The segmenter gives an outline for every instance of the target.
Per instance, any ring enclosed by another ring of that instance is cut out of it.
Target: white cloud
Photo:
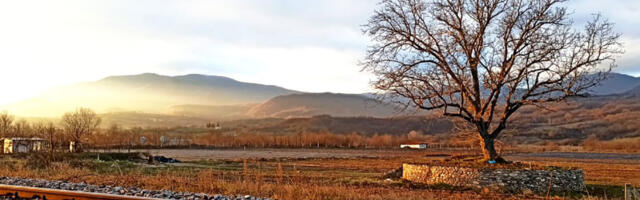
[[[361,60],[368,40],[360,33],[360,25],[364,24],[377,4],[376,0],[339,0],[317,1],[283,0],[273,1],[251,0],[190,1],[166,0],[103,0],[87,1],[83,0],[41,1],[0,1],[0,84],[3,90],[0,94],[0,105],[32,96],[49,87],[84,81],[97,80],[105,76],[149,72],[173,75],[189,73],[202,73],[228,76],[244,81],[272,84],[303,91],[368,92],[369,75],[360,71],[357,60]],[[568,4],[579,21],[590,13],[601,12],[618,24],[619,31],[624,33],[628,53],[619,61],[621,72],[638,73],[640,49],[635,48],[640,36],[639,12],[640,2],[633,0],[619,0],[603,2],[599,0],[575,0]]]
[[[166,74],[203,73],[225,75],[245,81],[273,84],[304,91],[362,92],[367,89],[366,75],[360,72],[356,64],[360,56],[358,51],[366,45],[359,31],[358,23],[364,23],[365,17],[356,24],[344,23],[354,20],[353,11],[371,9],[373,4],[366,1],[354,1],[312,2],[284,1],[273,3],[258,1],[76,1],[59,2],[43,1],[0,1],[0,66],[2,70],[0,81],[4,91],[0,95],[0,105],[32,96],[50,87],[84,81],[96,80],[109,75],[151,72]],[[332,10],[333,6],[348,5],[369,5],[368,8],[348,7]]]
[[[354,51],[312,47],[290,48],[256,47],[230,45],[218,48],[211,54],[219,55],[220,65],[229,66],[238,66],[233,63],[242,63],[253,66],[257,66],[236,74],[229,74],[233,77],[238,77],[240,80],[257,82],[278,85],[297,90],[317,92],[334,91],[361,92],[367,90],[366,84],[369,80],[367,75],[359,71],[360,68],[356,65],[361,54]],[[240,57],[235,55],[250,55],[252,56]]]

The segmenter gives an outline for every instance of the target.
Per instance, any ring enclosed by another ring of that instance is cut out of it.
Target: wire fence
[[[625,200],[640,200],[640,190],[639,188],[635,188],[630,185],[632,184],[625,184]]]

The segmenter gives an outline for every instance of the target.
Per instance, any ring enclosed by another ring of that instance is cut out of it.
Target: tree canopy
[[[485,158],[497,158],[492,142],[506,126],[510,116],[523,106],[563,100],[570,97],[585,96],[589,88],[598,84],[615,64],[615,57],[622,52],[618,33],[613,32],[613,24],[597,14],[585,25],[584,30],[576,29],[565,7],[561,7],[563,0],[384,0],[364,27],[365,34],[373,40],[363,65],[365,70],[372,72],[377,78],[373,86],[391,96],[409,99],[409,104],[428,110],[441,110],[444,116],[458,117],[474,125],[483,142]]]

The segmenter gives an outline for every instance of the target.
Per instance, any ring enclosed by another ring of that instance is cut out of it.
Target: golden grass
[[[478,191],[442,188],[420,185],[416,185],[398,180],[386,180],[381,176],[385,172],[396,168],[405,162],[412,162],[429,159],[424,151],[391,151],[375,157],[367,158],[262,159],[242,160],[205,160],[183,163],[182,166],[137,164],[126,161],[106,161],[98,162],[93,159],[67,160],[53,162],[46,168],[34,168],[29,165],[28,159],[7,157],[0,158],[0,175],[55,180],[65,180],[73,182],[86,182],[91,184],[106,185],[133,186],[149,189],[160,189],[230,195],[243,194],[281,199],[544,199],[537,196],[508,195],[496,193],[484,194]],[[557,159],[533,159],[535,164],[568,167],[576,167],[584,169],[587,182],[591,184],[618,185],[629,183],[640,185],[640,165],[636,162],[597,160]],[[588,197],[593,200],[602,197]]]
[[[518,196],[493,193],[487,194],[466,190],[456,190],[432,188],[427,186],[415,185],[397,180],[384,180],[381,176],[384,171],[395,168],[407,158],[395,157],[390,158],[342,159],[313,159],[282,162],[277,160],[247,160],[223,161],[219,160],[188,163],[184,166],[146,166],[119,161],[101,162],[86,160],[79,162],[72,160],[51,163],[49,167],[38,169],[31,168],[25,160],[5,157],[0,162],[0,175],[9,176],[67,181],[103,185],[135,186],[150,189],[161,189],[231,195],[243,194],[280,199],[466,199],[526,199],[539,198],[534,196]]]

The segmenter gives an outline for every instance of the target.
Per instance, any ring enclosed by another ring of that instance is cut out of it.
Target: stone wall
[[[457,186],[477,188],[490,188],[494,190],[499,190],[507,192],[526,192],[545,193],[548,191],[559,193],[568,192],[581,192],[585,187],[584,178],[584,174],[582,170],[566,170],[560,169],[538,170],[491,169],[483,169],[449,166],[435,166],[415,164],[403,164],[403,171],[402,178],[409,181],[427,184],[435,184],[442,183]]]

